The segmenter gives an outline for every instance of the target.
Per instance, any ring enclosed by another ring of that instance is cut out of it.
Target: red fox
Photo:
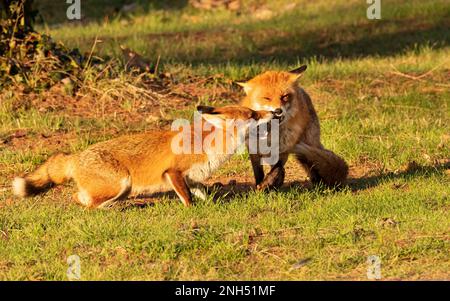
[[[269,71],[259,75],[247,82],[238,84],[243,87],[246,94],[240,105],[256,110],[271,110],[282,109],[283,120],[279,126],[279,135],[280,159],[272,168],[265,178],[261,162],[261,155],[255,154],[250,155],[257,188],[262,189],[278,188],[283,184],[285,175],[284,166],[290,153],[294,153],[298,161],[304,168],[313,183],[321,182],[329,186],[339,186],[344,182],[348,174],[348,166],[344,160],[332,152],[324,148],[320,141],[320,127],[318,117],[308,94],[298,84],[300,76],[308,68],[304,65],[289,72]]]
[[[22,177],[16,177],[13,182],[13,190],[16,196],[25,197],[45,191],[53,184],[60,184],[70,179],[75,180],[79,191],[74,194],[74,200],[87,207],[96,208],[106,208],[132,195],[161,192],[173,189],[185,206],[190,206],[192,199],[189,186],[195,188],[228,158],[233,154],[225,151],[224,146],[234,151],[239,147],[237,135],[232,135],[233,140],[222,143],[223,147],[219,145],[222,141],[215,141],[209,148],[205,146],[197,153],[183,153],[179,154],[174,152],[172,143],[178,132],[172,131],[152,131],[154,132],[124,136],[96,144],[79,153],[70,155],[60,153],[51,157],[43,164],[34,171]],[[202,119],[211,125],[210,130],[202,127],[189,126],[191,138],[189,142],[191,146],[197,139],[204,145],[205,140],[214,130],[225,132],[231,130],[241,130],[233,127],[239,119],[241,127],[248,127],[252,121],[261,124],[280,117],[282,112],[256,111],[240,106],[228,106],[219,108],[200,106],[196,109],[201,113]],[[224,133],[221,137],[227,137]]]

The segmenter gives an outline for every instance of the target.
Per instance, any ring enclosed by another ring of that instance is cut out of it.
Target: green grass
[[[71,46],[79,47],[88,52],[96,37],[103,40],[98,49],[100,53],[116,56],[120,55],[120,44],[125,45],[143,54],[155,63],[159,55],[167,70],[192,69],[198,74],[211,74],[222,73],[233,79],[241,79],[255,74],[268,68],[294,66],[300,61],[327,58],[350,58],[371,55],[391,56],[420,45],[430,44],[437,49],[449,44],[449,35],[445,33],[449,25],[449,16],[446,0],[434,1],[383,1],[382,19],[378,21],[368,20],[366,16],[366,3],[358,0],[342,1],[332,5],[326,0],[311,2],[297,0],[294,8],[286,7],[293,1],[265,1],[273,16],[269,19],[258,19],[250,8],[252,1],[242,8],[242,14],[221,10],[216,12],[194,11],[188,9],[172,11],[152,10],[147,14],[137,16],[126,21],[118,19],[105,23],[95,23],[85,26],[70,26],[47,30],[51,35]]]
[[[251,192],[220,198],[216,202],[198,200],[192,208],[183,208],[178,200],[167,196],[152,206],[105,211],[83,209],[69,201],[75,188],[69,184],[32,199],[17,200],[6,187],[14,176],[33,169],[55,151],[76,151],[124,132],[145,130],[155,126],[141,121],[129,122],[109,113],[96,115],[72,115],[69,110],[42,111],[37,108],[14,108],[14,98],[6,95],[0,104],[0,184],[6,186],[0,193],[0,279],[66,280],[67,257],[74,254],[81,258],[81,279],[149,279],[183,280],[204,279],[273,279],[277,280],[312,279],[366,279],[367,257],[375,254],[382,259],[382,279],[448,279],[450,267],[450,214],[449,135],[450,113],[448,15],[445,1],[391,1],[382,1],[382,21],[372,21],[365,19],[365,1],[340,1],[334,5],[327,1],[298,1],[296,8],[282,11],[289,1],[264,1],[274,12],[272,19],[262,20],[252,17],[250,0],[242,9],[246,12],[240,15],[225,10],[202,12],[181,5],[175,9],[163,10],[154,3],[132,15],[103,22],[103,17],[91,10],[93,22],[83,26],[39,27],[69,45],[89,52],[96,35],[103,40],[97,49],[102,55],[119,56],[119,45],[123,44],[154,60],[161,55],[161,69],[170,73],[178,83],[187,83],[193,79],[222,74],[217,79],[198,85],[205,94],[193,99],[182,109],[167,103],[161,105],[168,120],[179,117],[191,118],[195,103],[230,103],[243,96],[231,80],[245,79],[268,69],[288,69],[303,61],[309,67],[300,83],[310,93],[321,120],[323,145],[344,157],[352,167],[349,186],[338,192],[325,189],[294,186],[279,192],[263,193]],[[236,157],[215,174],[215,179],[234,178],[251,180],[251,170],[246,154]],[[130,112],[139,112],[134,98],[112,97],[118,106]],[[288,162],[289,182],[306,179],[295,167],[295,162]],[[119,89],[117,83],[101,82],[94,86],[102,91]],[[27,135],[7,143],[1,142],[18,130],[27,130]],[[218,86],[224,86],[231,94],[230,98],[215,95]],[[295,266],[300,260],[307,260],[302,267]],[[125,73],[119,82],[130,80]],[[43,139],[49,133],[53,138]]]
[[[268,195],[254,193],[226,202],[200,202],[191,209],[182,208],[176,200],[167,200],[145,209],[130,209],[123,212],[84,210],[60,200],[69,198],[69,194],[60,191],[2,208],[0,223],[6,234],[1,251],[2,279],[64,279],[67,266],[65,260],[71,254],[80,255],[83,279],[321,279],[364,279],[367,255],[379,255],[383,263],[383,277],[387,279],[445,278],[448,271],[448,204],[448,180],[439,170],[427,174],[411,174],[393,179],[382,180],[374,190],[354,193],[348,190],[337,193],[315,190],[307,192],[295,189],[285,193],[272,193]],[[304,268],[291,269],[296,262],[306,258],[311,259]],[[393,189],[393,183],[408,183],[407,191]],[[383,218],[390,218],[399,223],[392,226],[383,224]]]

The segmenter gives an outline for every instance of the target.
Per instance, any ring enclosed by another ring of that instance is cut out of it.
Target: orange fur
[[[264,174],[259,164],[258,157],[252,158],[252,163],[255,174],[256,184],[264,188],[282,185],[284,177],[284,171],[283,167],[290,153],[294,153],[299,162],[304,168],[313,182],[321,182],[330,186],[340,185],[344,183],[348,173],[348,167],[344,160],[332,152],[324,148],[320,141],[320,129],[319,120],[309,95],[298,85],[298,80],[307,66],[303,66],[291,72],[268,71],[259,75],[245,83],[239,83],[244,88],[246,95],[240,104],[255,110],[275,110],[279,108],[283,109],[284,120],[280,125],[280,163],[274,166],[271,171],[272,175],[263,180]]]
[[[42,192],[53,184],[60,184],[69,179],[74,179],[80,191],[74,195],[75,201],[88,207],[106,207],[131,195],[159,192],[174,189],[185,205],[189,205],[191,200],[188,184],[194,185],[208,177],[212,171],[230,155],[219,149],[213,154],[207,153],[204,148],[200,154],[177,154],[172,151],[172,139],[179,133],[172,131],[154,131],[146,133],[124,136],[96,144],[80,153],[71,155],[59,154],[53,156],[33,172],[24,176],[15,179],[13,185],[15,194],[23,197]],[[204,119],[220,125],[227,119],[250,121],[254,119],[266,122],[274,117],[273,113],[260,111],[257,112],[247,108],[238,106],[229,106],[221,108],[214,108],[208,107],[209,112],[201,115]],[[202,143],[213,128],[208,131],[192,127],[192,137],[201,135]],[[195,140],[191,138],[191,148]],[[219,130],[226,131],[225,126]]]

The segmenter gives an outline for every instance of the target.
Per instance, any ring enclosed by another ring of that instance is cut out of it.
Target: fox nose
[[[283,113],[282,109],[281,108],[277,108],[277,109],[273,111],[275,117],[279,118],[282,117]]]

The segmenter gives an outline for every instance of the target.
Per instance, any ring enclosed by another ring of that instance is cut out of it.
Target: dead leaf
[[[395,189],[404,189],[408,188],[408,184],[406,183],[394,183],[392,187]]]
[[[305,258],[300,260],[291,267],[291,270],[296,269],[298,269],[308,264],[312,259],[313,258]]]
[[[122,255],[123,256],[127,255],[127,251],[124,247],[120,246],[119,246],[115,248],[115,250],[118,255]]]
[[[25,130],[18,130],[14,132],[11,136],[13,138],[21,138],[26,136],[27,135],[27,131]]]
[[[195,221],[191,221],[190,228],[192,231],[199,231],[200,229],[200,228],[197,222]]]
[[[398,222],[391,218],[382,218],[381,222],[380,222],[382,226],[395,226],[399,224]]]
[[[0,237],[5,240],[8,240],[9,237],[7,232],[3,230],[0,230]]]

